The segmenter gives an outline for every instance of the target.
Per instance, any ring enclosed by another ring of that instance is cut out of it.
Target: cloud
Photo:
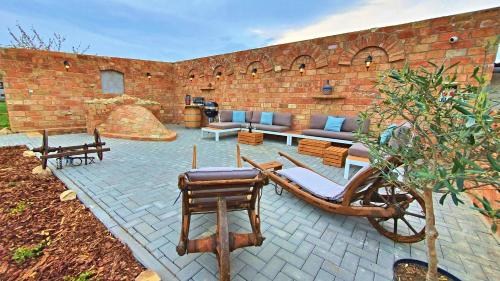
[[[473,1],[467,0],[445,0],[441,1],[431,0],[424,0],[420,1],[410,0],[367,0],[354,7],[349,9],[323,18],[309,25],[286,30],[274,37],[270,44],[277,44],[286,43],[349,32],[410,22],[454,14],[494,7],[498,6],[498,1],[484,0],[477,0]],[[261,30],[262,35],[272,33],[265,30]]]

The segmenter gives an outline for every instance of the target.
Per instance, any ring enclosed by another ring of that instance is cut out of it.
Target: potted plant
[[[488,98],[488,89],[485,85],[485,79],[478,74],[480,68],[476,68],[471,78],[472,82],[464,85],[457,83],[453,72],[457,65],[446,67],[430,63],[429,69],[423,67],[413,70],[407,65],[400,70],[390,70],[379,77],[378,88],[381,96],[373,106],[362,114],[361,122],[368,118],[375,122],[375,130],[367,134],[358,134],[360,141],[370,149],[371,164],[383,171],[392,171],[383,173],[385,180],[417,193],[423,197],[425,204],[425,230],[428,262],[426,280],[438,280],[438,261],[436,251],[437,230],[435,226],[434,203],[433,197],[438,194],[441,205],[446,198],[451,198],[455,205],[462,204],[461,194],[470,192],[472,189],[487,185],[492,186],[499,192],[500,151],[499,130],[495,125],[499,118]],[[380,141],[380,136],[389,133],[394,139],[396,130],[383,131],[390,124],[400,124],[404,122],[409,123],[408,130],[398,130],[398,139],[406,141],[401,146],[395,142],[390,145]],[[487,198],[477,198],[483,206],[475,205],[473,208],[492,218],[492,231],[496,231],[496,223],[500,216],[499,212],[493,208]],[[388,155],[396,157],[402,165],[397,169],[392,162],[385,161]]]

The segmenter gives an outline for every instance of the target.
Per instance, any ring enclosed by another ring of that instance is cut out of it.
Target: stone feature
[[[4,129],[0,129],[0,135],[6,135],[14,133],[8,128],[2,128]]]
[[[49,168],[43,169],[42,165],[38,165],[40,166],[36,166],[32,171],[32,174],[39,175],[37,176],[43,177],[47,177],[51,175],[52,175],[52,171]]]
[[[135,281],[161,281],[161,279],[159,275],[155,272],[151,270],[148,269],[140,273],[135,279]]]
[[[23,157],[34,157],[35,155],[35,153],[34,152],[30,150],[27,150],[23,152]]]
[[[75,191],[71,190],[66,190],[60,194],[60,200],[61,202],[70,201],[76,199],[77,195]]]
[[[166,128],[148,109],[138,105],[122,105],[111,112],[106,121],[97,127],[102,136],[108,137],[129,139],[134,140],[161,141],[172,141],[176,139],[176,133],[173,131]]]

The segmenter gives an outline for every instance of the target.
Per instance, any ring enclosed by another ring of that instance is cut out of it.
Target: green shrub
[[[43,251],[50,243],[50,237],[47,237],[47,238],[43,240],[37,245],[33,247],[20,247],[16,249],[14,253],[12,258],[15,262],[20,264],[23,263],[28,259],[40,256],[43,252]]]

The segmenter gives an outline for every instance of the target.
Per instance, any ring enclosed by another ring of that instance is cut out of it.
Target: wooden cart
[[[284,157],[302,169],[297,170],[311,179],[316,179],[320,182],[326,183],[330,186],[337,187],[342,191],[333,199],[318,196],[317,187],[310,185],[313,181],[297,184],[297,179],[291,181],[284,171],[293,172],[298,171],[293,169],[273,170],[266,169],[265,164],[260,164],[242,156],[242,159],[263,172],[274,183],[309,203],[330,213],[352,216],[361,216],[366,217],[375,229],[380,233],[396,242],[411,243],[423,240],[425,236],[425,207],[423,199],[420,195],[400,184],[389,183],[385,181],[380,171],[372,167],[366,167],[361,170],[344,186],[339,185],[327,179],[304,164],[284,153],[279,151],[279,155]],[[395,159],[387,159],[396,164]]]
[[[217,257],[220,275],[220,280],[230,280],[230,268],[229,253],[236,249],[249,246],[258,246],[262,245],[264,238],[261,233],[260,226],[260,200],[262,187],[267,183],[265,175],[257,169],[251,168],[242,168],[238,145],[237,147],[237,168],[208,168],[196,169],[196,145],[193,150],[193,169],[179,176],[178,186],[182,195],[182,225],[179,244],[176,249],[178,254],[182,256],[186,253],[207,252],[215,253]],[[216,233],[207,237],[191,240],[189,238],[190,219],[192,214],[202,214],[211,212],[217,212],[217,222]],[[228,224],[227,211],[246,210],[249,217],[252,233],[234,233],[228,231]]]

